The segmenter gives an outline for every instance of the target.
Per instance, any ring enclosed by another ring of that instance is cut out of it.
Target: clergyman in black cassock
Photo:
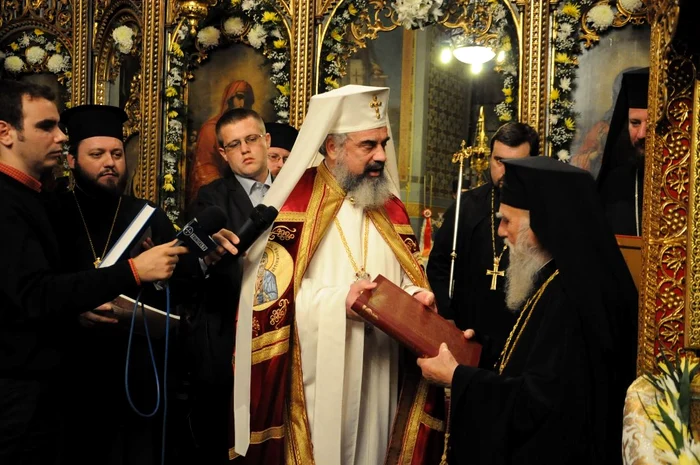
[[[125,366],[128,343],[128,331],[121,326],[100,320],[100,316],[109,318],[109,312],[92,311],[81,315],[71,327],[71,351],[67,361],[67,373],[73,387],[64,405],[68,426],[64,463],[69,464],[145,464],[160,463],[161,446],[162,408],[153,418],[143,418],[133,411],[127,401],[125,385]],[[60,118],[69,131],[69,159],[75,179],[75,187],[70,191],[58,195],[59,208],[54,211],[56,229],[59,235],[65,272],[90,269],[114,244],[145,205],[156,206],[145,200],[122,194],[127,180],[126,156],[122,139],[122,125],[126,118],[124,111],[115,107],[100,105],[83,105],[65,111]],[[132,339],[129,386],[133,403],[143,412],[150,413],[156,404],[157,387],[146,337],[137,332]],[[157,207],[144,229],[153,244],[161,244],[172,240],[177,232],[163,210]],[[187,288],[187,282],[195,279],[197,267],[191,256],[181,260],[170,286],[175,289]],[[141,300],[164,311],[166,306],[165,291],[158,292],[154,286],[144,286]],[[162,391],[163,387],[164,339],[153,339],[152,343]],[[174,366],[177,333],[173,332],[170,339],[169,387],[176,386]],[[83,390],[79,386],[95,386],[95,389]],[[175,432],[170,431],[171,442],[176,440]],[[136,299],[138,292],[125,293]],[[137,243],[134,250],[138,251],[141,245]],[[171,306],[177,299],[173,295]]]
[[[615,234],[641,236],[641,228],[643,197],[645,141],[648,113],[649,68],[638,69],[623,74],[621,89],[616,102],[606,142],[601,169],[597,180],[600,194],[606,214]]]
[[[502,159],[536,156],[539,152],[539,138],[534,129],[525,124],[516,122],[502,125],[491,139],[491,157],[487,183],[461,194],[460,210],[454,276],[454,295],[451,300],[448,294],[456,205],[454,204],[446,211],[443,224],[437,232],[427,265],[427,276],[435,294],[439,313],[446,318],[454,320],[457,327],[461,329],[474,328],[481,337],[485,348],[482,352],[481,365],[487,367],[493,365],[515,320],[514,314],[506,308],[504,288],[505,284],[504,272],[508,265],[508,251],[502,238],[497,235],[498,221],[496,217],[500,204],[500,182],[503,175]]]
[[[622,413],[625,391],[635,376],[637,312],[637,292],[595,192],[595,183],[589,173],[546,157],[507,161],[500,213],[504,215],[498,232],[507,237],[512,247],[508,277],[507,300],[518,312],[518,319],[494,370],[458,366],[445,346],[436,358],[419,360],[425,378],[452,387],[451,428],[451,463],[470,464],[621,464]],[[524,291],[511,272],[517,257],[518,266],[528,265],[530,280]]]

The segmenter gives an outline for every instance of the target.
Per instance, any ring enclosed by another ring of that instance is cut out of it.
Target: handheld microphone
[[[238,255],[242,255],[267,229],[274,221],[278,215],[278,211],[275,207],[258,204],[253,210],[249,218],[244,223],[236,234],[239,239],[239,243],[235,245],[238,250]]]
[[[211,234],[215,233],[226,226],[226,216],[223,210],[217,206],[209,206],[184,226],[176,235],[177,242],[175,246],[185,245],[189,251],[199,257],[203,257],[207,255],[217,248],[218,244],[211,238]],[[166,281],[159,281],[154,284],[157,290],[161,290],[165,287]]]
[[[175,245],[184,245],[193,253],[200,257],[206,256],[219,246],[211,237],[212,234],[217,232],[226,226],[226,216],[223,210],[217,206],[210,206],[205,209],[182,228],[175,237],[178,241]]]

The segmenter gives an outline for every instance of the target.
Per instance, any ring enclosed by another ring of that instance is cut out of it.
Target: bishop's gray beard
[[[337,181],[343,190],[350,196],[354,198],[356,205],[362,208],[376,208],[384,205],[390,198],[392,194],[389,180],[384,170],[384,163],[376,162],[369,163],[362,174],[357,175],[350,172],[345,163],[345,153],[341,151],[336,162],[331,171]],[[373,170],[381,169],[381,175],[377,177],[370,177],[368,173]]]
[[[531,244],[527,244],[522,230],[519,235],[520,240],[513,244],[506,239],[505,241],[508,247],[509,255],[509,265],[506,272],[506,282],[505,286],[506,300],[506,304],[509,309],[516,313],[521,310],[525,302],[533,293],[538,273],[542,266],[546,264],[549,259],[537,246]]]

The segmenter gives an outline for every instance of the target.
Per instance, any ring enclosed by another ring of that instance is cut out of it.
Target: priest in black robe
[[[499,234],[507,239],[512,256],[507,273],[506,298],[509,307],[517,312],[517,319],[494,370],[489,370],[458,365],[444,344],[436,358],[418,360],[424,376],[432,381],[452,388],[451,425],[451,464],[621,464],[622,413],[625,391],[635,376],[637,328],[637,292],[596,194],[594,180],[587,172],[546,157],[536,158],[506,161],[505,181],[501,193]],[[473,337],[473,331],[468,330],[464,336]]]
[[[615,234],[637,236],[641,235],[644,175],[645,143],[648,114],[648,100],[649,68],[627,72],[623,74],[621,89],[616,102],[609,130],[598,180],[599,190],[606,214]]]
[[[154,248],[130,260],[120,260],[112,266],[100,270],[90,269],[74,273],[61,273],[62,263],[58,240],[47,210],[52,209],[51,195],[43,192],[41,179],[57,167],[66,137],[59,127],[59,115],[55,103],[55,94],[47,87],[15,81],[0,81],[0,232],[4,240],[0,243],[0,461],[3,465],[22,464],[56,464],[60,455],[62,427],[60,411],[63,401],[65,346],[70,337],[62,329],[80,314],[114,298],[121,293],[136,289],[139,284],[169,278],[179,255],[188,251],[183,247],[175,247],[171,244]],[[78,386],[80,392],[100,389],[100,383]]]
[[[65,111],[60,117],[69,134],[69,161],[75,180],[73,189],[58,196],[59,207],[54,210],[54,221],[62,248],[63,266],[66,271],[77,271],[89,269],[98,264],[146,204],[156,208],[127,254],[137,254],[143,246],[141,239],[149,245],[166,243],[175,237],[176,230],[164,211],[148,201],[123,194],[128,174],[124,149],[122,124],[128,119],[126,113],[117,107],[98,105],[83,105]],[[129,340],[128,322],[119,322],[111,312],[111,303],[105,302],[99,308],[80,314],[71,327],[71,354],[67,361],[67,371],[72,386],[65,407],[69,427],[66,433],[67,443],[64,460],[66,464],[120,463],[139,464],[160,463],[163,404],[154,418],[143,418],[133,411],[127,400],[125,385],[125,365]],[[135,406],[143,412],[149,413],[155,408],[157,388],[147,340],[141,323],[131,342],[129,391]],[[171,282],[171,289],[188,289],[188,283],[197,279],[198,266],[191,256],[181,261]],[[142,287],[141,301],[166,311],[165,291],[157,291],[154,286]],[[157,367],[161,392],[163,387],[164,340],[152,338],[153,353]],[[174,370],[177,332],[174,327],[170,339],[169,387],[174,387],[177,374]],[[139,290],[125,294],[137,298]],[[176,435],[171,431],[171,444],[176,442]],[[93,385],[95,389],[82,389]],[[172,302],[179,300],[173,295]]]
[[[452,205],[445,213],[443,226],[437,232],[427,267],[427,274],[431,287],[434,291],[439,312],[445,317],[454,320],[459,329],[476,328],[479,334],[489,335],[487,339],[480,341],[485,343],[482,359],[483,366],[492,366],[495,361],[515,320],[513,314],[505,307],[504,282],[504,271],[508,265],[508,251],[501,237],[496,234],[498,223],[496,216],[500,203],[500,186],[504,170],[502,160],[539,155],[539,138],[535,130],[526,124],[516,122],[502,125],[492,138],[488,182],[481,186],[461,194],[461,198],[454,277],[454,297],[450,299],[449,284],[456,204]]]

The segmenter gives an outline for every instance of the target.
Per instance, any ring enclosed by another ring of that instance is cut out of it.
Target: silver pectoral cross
[[[355,273],[355,282],[362,280],[371,280],[369,274],[363,269],[361,269]]]
[[[498,281],[497,281],[499,277],[505,277],[505,271],[499,271],[500,258],[494,256],[493,270],[488,270],[487,268],[486,275],[492,276],[490,290],[497,290],[497,285]]]

